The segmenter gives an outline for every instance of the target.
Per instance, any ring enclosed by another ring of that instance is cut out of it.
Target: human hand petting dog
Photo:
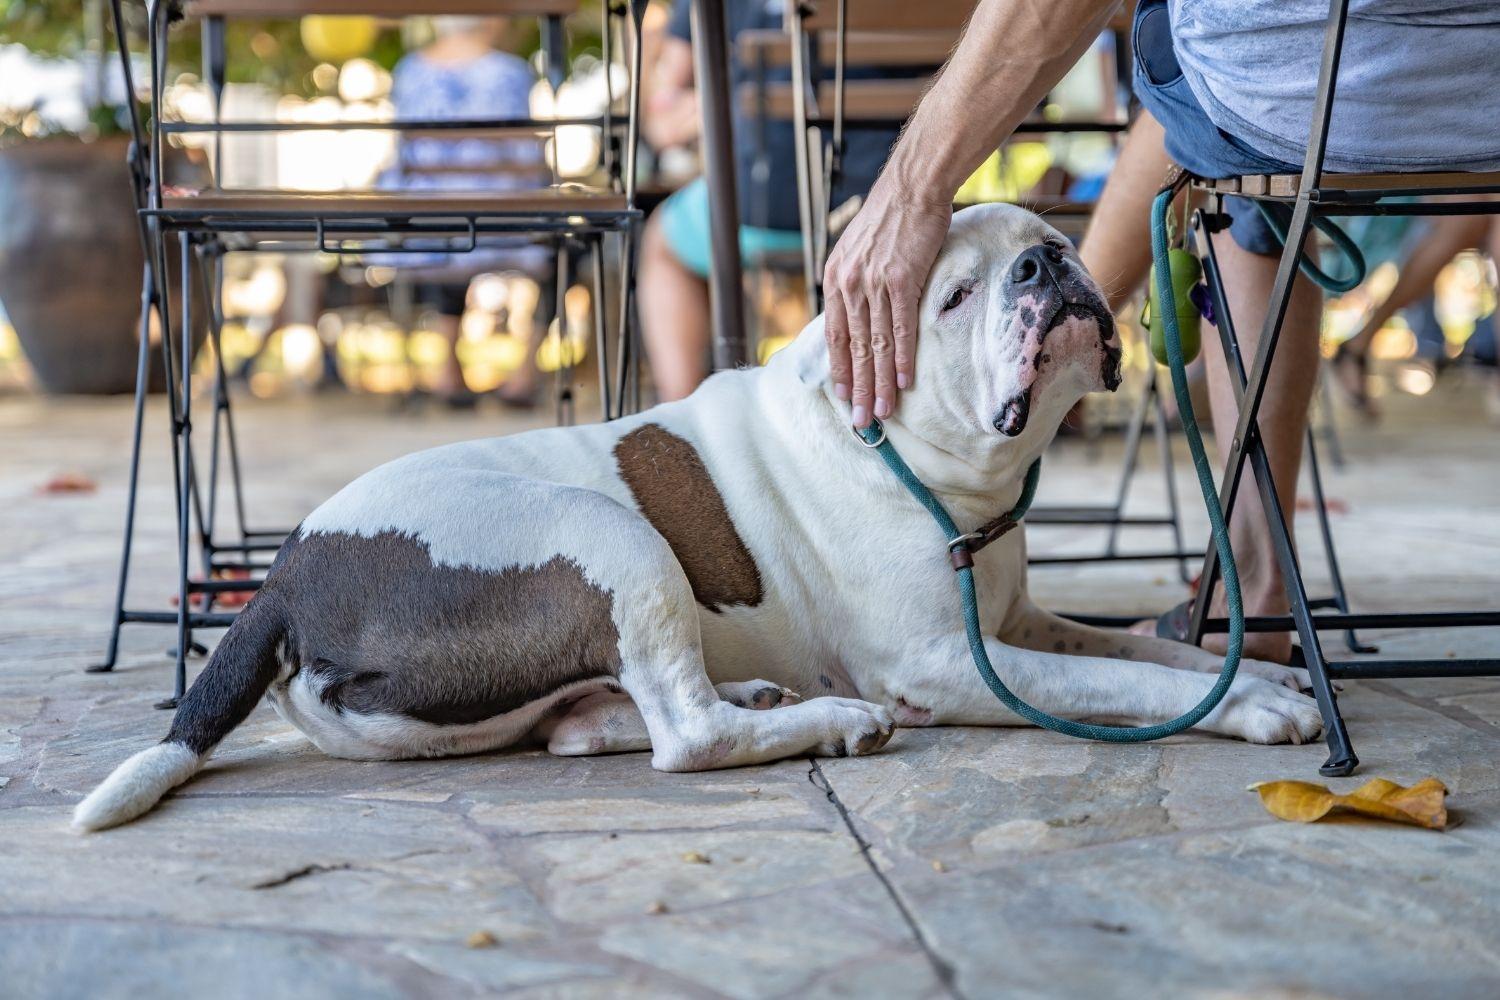
[[[952,216],[951,201],[944,197],[931,204],[887,174],[872,189],[868,201],[835,246],[825,269],[825,338],[829,347],[831,376],[837,397],[851,402],[853,426],[863,428],[872,416],[886,418],[893,409],[897,390],[907,388],[913,379],[920,295],[948,231]]]
[[[834,394],[851,404],[851,423],[859,429],[893,412],[898,392],[913,382],[919,305],[926,281],[950,225],[953,197],[962,183],[1037,105],[1091,42],[1119,0],[1059,0],[1043,5],[1024,0],[980,0],[959,45],[913,115],[866,202],[837,243],[824,269],[825,329]]]

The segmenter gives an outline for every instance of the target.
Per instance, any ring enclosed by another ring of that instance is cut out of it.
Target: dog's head
[[[1115,325],[1102,292],[1083,267],[1071,243],[1037,215],[1008,204],[972,207],[956,214],[946,243],[932,270],[920,308],[920,325],[914,389],[900,402],[899,418],[924,436],[950,440],[952,435],[1046,443],[1070,408],[1086,393],[1119,386],[1121,353]]]

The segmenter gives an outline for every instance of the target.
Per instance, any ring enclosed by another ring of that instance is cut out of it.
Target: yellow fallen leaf
[[[688,851],[681,856],[684,862],[695,864],[710,864],[711,860],[708,856],[700,852],[694,851]]]
[[[1445,799],[1448,789],[1436,778],[1427,778],[1407,788],[1385,779],[1375,778],[1346,795],[1338,795],[1321,785],[1289,780],[1265,782],[1251,786],[1251,790],[1258,792],[1265,807],[1271,814],[1283,820],[1306,823],[1318,821],[1338,809],[1364,816],[1440,830],[1448,826]]]

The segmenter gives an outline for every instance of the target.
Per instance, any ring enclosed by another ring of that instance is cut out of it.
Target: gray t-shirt
[[[1500,117],[1493,110],[1500,89],[1500,0],[1350,0],[1325,164],[1330,170],[1345,172],[1500,169]],[[1216,126],[1267,155],[1297,164],[1304,158],[1329,9],[1326,0],[1169,0],[1174,47],[1188,84]]]

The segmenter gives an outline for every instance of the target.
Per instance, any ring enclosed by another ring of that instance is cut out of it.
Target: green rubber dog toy
[[[1184,361],[1191,362],[1198,356],[1201,347],[1200,324],[1200,310],[1190,297],[1190,292],[1202,277],[1202,265],[1195,255],[1184,249],[1168,250],[1168,267]],[[1154,264],[1148,279],[1148,298],[1141,317],[1141,323],[1148,328],[1151,353],[1157,362],[1165,366],[1168,362],[1165,340],[1165,326],[1156,303],[1156,276]]]

